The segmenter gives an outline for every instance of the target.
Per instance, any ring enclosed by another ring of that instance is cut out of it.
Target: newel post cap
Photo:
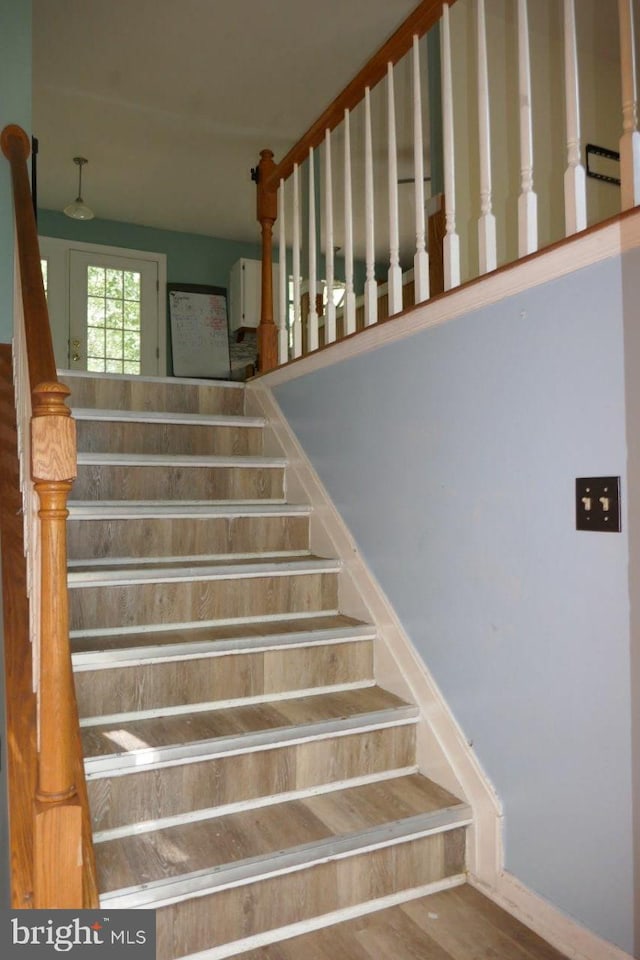
[[[11,124],[4,127],[0,136],[0,146],[5,156],[10,159],[12,154],[17,149],[20,156],[26,161],[31,151],[31,142],[29,137],[23,128],[16,124]]]

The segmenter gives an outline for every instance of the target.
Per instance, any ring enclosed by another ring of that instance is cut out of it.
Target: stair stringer
[[[487,889],[496,889],[504,868],[503,847],[503,810],[496,791],[451,711],[430,671],[415,649],[385,593],[364,559],[357,545],[269,388],[257,380],[247,384],[245,408],[246,414],[263,416],[267,423],[264,454],[287,457],[286,494],[288,502],[309,504],[312,508],[310,528],[310,546],[315,555],[339,558],[343,566],[340,578],[340,609],[344,614],[370,620],[377,628],[374,663],[377,683],[391,692],[414,703],[420,711],[417,733],[417,761],[421,773],[470,803],[473,813],[473,823],[467,830],[467,871]]]

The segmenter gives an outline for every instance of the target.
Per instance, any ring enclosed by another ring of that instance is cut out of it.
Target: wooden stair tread
[[[159,466],[193,468],[212,468],[219,467],[242,468],[283,469],[286,465],[286,460],[280,457],[252,454],[197,454],[175,453],[137,453],[93,452],[79,451],[77,457],[78,466],[131,466],[152,467]]]
[[[324,569],[338,570],[340,566],[339,561],[320,557],[308,552],[270,556],[262,562],[259,557],[236,558],[232,555],[219,557],[185,558],[179,556],[146,558],[109,558],[108,563],[101,560],[79,560],[69,565],[70,586],[79,581],[90,583],[94,580],[108,579],[111,573],[116,580],[119,574],[124,578],[140,576],[145,579],[168,576],[204,576],[209,570],[213,575],[218,571],[229,576],[255,570],[267,576],[274,567],[274,573],[284,570],[297,571]]]
[[[140,410],[127,410],[72,407],[72,414],[75,420],[123,423],[171,424],[178,425],[195,426],[255,428],[262,428],[265,424],[264,418],[241,415]]]
[[[389,958],[396,960],[474,960],[492,957],[502,960],[565,960],[565,956],[524,925],[469,885],[460,886],[332,925],[269,945],[235,954],[235,960],[333,960],[379,960]]]
[[[104,908],[153,907],[158,910],[158,951],[166,960],[238,942],[301,921],[322,923],[323,915],[345,908],[370,910],[375,900],[464,882],[465,830],[472,818],[470,807],[416,771],[417,707],[375,685],[373,669],[375,626],[338,612],[341,561],[318,556],[309,549],[310,506],[286,503],[286,457],[262,455],[265,419],[245,416],[245,389],[234,384],[125,377],[75,377],[68,376],[79,423],[78,477],[70,503],[70,627],[86,773]]]
[[[389,822],[413,817],[457,805],[460,800],[418,773],[378,783],[367,784],[226,815],[99,843],[96,848],[100,888],[104,892],[162,880],[251,858],[264,857],[290,848],[381,826]]]
[[[134,650],[138,648],[178,646],[188,644],[201,644],[264,640],[301,636],[314,631],[338,632],[368,626],[362,621],[340,614],[325,616],[321,615],[289,620],[277,620],[216,627],[197,627],[172,630],[83,636],[79,635],[72,637],[72,654],[107,651]]]
[[[378,687],[368,688],[275,701],[269,703],[193,712],[176,716],[161,716],[150,719],[134,720],[85,728],[82,733],[85,758],[125,754],[130,750],[191,743],[329,720],[334,720],[407,706],[400,698]]]
[[[233,519],[238,517],[307,516],[312,512],[312,508],[303,504],[273,503],[232,501],[154,501],[104,501],[74,501],[69,504],[69,520],[125,519],[150,517],[154,519],[177,518],[195,519],[217,517]]]

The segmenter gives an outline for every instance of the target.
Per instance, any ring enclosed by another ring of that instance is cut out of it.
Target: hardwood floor
[[[459,800],[417,773],[406,777],[334,791],[303,799],[182,824],[133,836],[105,841],[96,845],[101,889],[107,891],[130,887],[140,882],[151,883],[183,874],[187,863],[192,873],[274,853],[320,840],[324,841],[376,828],[396,819],[405,819],[460,804]]]
[[[523,925],[467,884],[450,890],[438,893],[287,940],[236,955],[236,960],[565,960],[564,956]]]
[[[271,703],[164,716],[99,725],[85,729],[83,737],[86,758],[128,752],[134,742],[143,747],[160,747],[241,735],[248,732],[271,731],[297,725],[355,717],[366,712],[389,710],[404,704],[400,699],[376,686],[365,689],[277,701]]]

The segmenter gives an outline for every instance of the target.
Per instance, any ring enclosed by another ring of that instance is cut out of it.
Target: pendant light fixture
[[[73,159],[78,168],[79,183],[78,188],[78,195],[75,200],[64,208],[64,214],[71,218],[78,220],[89,220],[94,218],[94,214],[91,208],[85,204],[82,198],[82,168],[88,162],[86,158],[82,157],[74,157]]]

